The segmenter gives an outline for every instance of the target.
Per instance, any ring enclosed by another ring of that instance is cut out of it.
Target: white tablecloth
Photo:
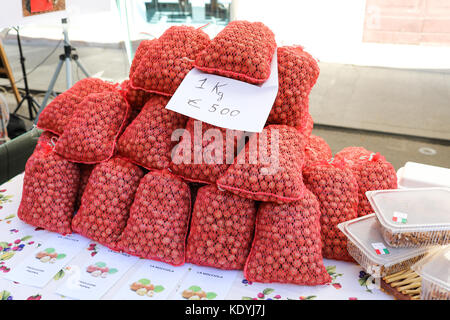
[[[26,277],[26,266],[39,251],[51,249],[56,234],[35,228],[20,221],[16,215],[21,200],[23,173],[0,186],[0,251],[0,299],[10,300],[29,299],[69,299],[73,298],[94,299],[182,299],[186,290],[197,291],[201,289],[211,299],[271,299],[275,300],[294,299],[392,299],[392,297],[379,290],[377,284],[355,264],[325,259],[324,262],[333,280],[332,284],[314,287],[293,285],[277,284],[249,283],[245,280],[241,271],[226,271],[187,264],[181,267],[175,267],[151,261],[112,253],[106,248],[94,242],[84,238],[85,243],[75,255],[66,261],[58,271],[46,281],[43,277],[45,283],[38,286],[25,285],[19,282]],[[83,275],[87,276],[86,265],[96,265],[101,267],[107,264],[110,268],[105,277],[92,278],[92,283],[84,282],[90,289],[80,295],[63,289],[73,280],[77,270]],[[140,281],[144,284],[152,283],[152,293],[140,295],[129,286]],[[42,268],[38,272],[52,271],[50,264],[42,263]],[[62,262],[68,256],[64,254],[59,256]],[[65,297],[56,292],[69,292]]]

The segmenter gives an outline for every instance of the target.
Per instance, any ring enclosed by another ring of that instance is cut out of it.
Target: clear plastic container
[[[450,187],[450,169],[441,167],[434,166],[412,162],[406,162],[405,166],[401,168],[397,171],[398,181],[398,188],[413,188],[436,187]]]
[[[450,188],[417,188],[413,189],[403,189],[371,191],[365,193],[376,215],[381,226],[381,230],[384,240],[392,247],[419,247],[435,245],[444,245],[450,243]]]
[[[370,214],[362,217],[351,220],[338,224],[339,229],[348,237],[347,245],[347,249],[350,255],[364,268],[366,272],[377,278],[384,277],[409,268],[412,265],[425,256],[428,248],[391,248],[385,243],[381,234],[380,227],[374,214]]]
[[[421,296],[421,300],[450,300],[450,245],[443,247],[432,249],[427,257],[418,262],[411,267],[414,271],[420,275],[422,279]]]

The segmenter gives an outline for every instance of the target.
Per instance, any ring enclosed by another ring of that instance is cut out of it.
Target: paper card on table
[[[212,74],[205,73],[195,68],[187,74],[167,105],[167,109],[180,113],[195,119],[203,121],[216,126],[236,130],[255,132],[262,132],[278,92],[278,79],[277,56],[276,51],[271,63],[271,73],[269,79],[261,85],[255,85],[233,79]]]
[[[6,277],[7,279],[31,286],[39,287],[43,287],[52,279],[54,275],[72,260],[88,243],[87,239],[76,234],[64,236],[54,233],[52,233],[41,246],[28,256],[13,270]]]
[[[146,260],[133,274],[129,279],[124,286],[121,287],[114,296],[113,299],[118,300],[165,300],[176,287],[188,271],[188,267],[186,265],[175,267],[161,262]]]
[[[93,299],[99,299],[137,262],[139,258],[131,256],[127,254],[118,253],[110,250],[99,252],[94,258],[81,265],[74,265],[70,266],[70,273],[67,279],[56,291],[57,294],[77,299],[82,299],[86,300]]]
[[[234,281],[238,274],[238,271],[224,270],[208,267],[192,266],[191,270],[182,283],[181,286],[177,292],[176,299],[201,300],[224,300],[232,286]]]

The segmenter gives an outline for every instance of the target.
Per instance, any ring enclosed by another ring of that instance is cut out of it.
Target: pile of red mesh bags
[[[178,178],[168,172],[150,172],[141,179],[135,198],[130,210],[130,215],[125,229],[118,240],[118,248],[123,251],[136,256],[165,262],[174,265],[182,265],[185,261],[185,243],[188,231],[189,220],[191,207],[189,186]]]
[[[305,167],[306,167],[316,162],[321,161],[326,161],[332,159],[332,152],[330,147],[324,139],[318,136],[312,135],[307,139],[307,145],[305,148]]]
[[[279,89],[274,104],[267,120],[267,124],[283,124],[298,128],[303,133],[307,133],[312,129],[310,120],[309,109],[309,94],[319,75],[319,68],[317,62],[311,55],[304,51],[299,47],[281,47],[277,49],[278,61],[278,71]]]
[[[96,163],[107,160],[114,155],[117,139],[127,120],[129,109],[127,102],[120,91],[115,91],[98,93],[89,95],[78,105],[64,131],[58,140],[55,150],[58,154],[71,161],[83,163]]]
[[[394,168],[381,154],[372,152],[361,147],[349,147],[342,150],[335,155],[335,159],[345,161],[351,169],[358,183],[359,189],[358,216],[362,216],[373,213],[373,210],[365,194],[368,191],[374,190],[395,189],[397,188],[397,176]]]
[[[272,282],[289,283],[303,285],[318,285],[330,283],[331,279],[323,263],[320,230],[320,213],[319,204],[316,198],[310,191],[306,191],[301,199],[290,203],[278,204],[269,202],[261,204],[258,210],[253,244],[243,272],[247,280],[258,282]]]
[[[26,164],[23,186],[22,198],[18,212],[18,217],[23,221],[34,226],[65,235],[72,233],[71,224],[80,178],[80,173],[77,165],[66,160],[61,157],[54,152],[53,147],[50,143],[52,137],[51,134],[45,133],[38,141],[38,145]]]
[[[133,201],[136,190],[143,175],[143,170],[131,163],[118,157],[114,158],[96,165],[89,178],[81,199],[81,205],[72,221],[72,229],[76,232],[102,244],[112,249],[117,250],[117,240],[123,231],[127,223],[130,208]]]
[[[357,218],[358,214],[358,184],[351,169],[342,161],[334,160],[329,162],[327,161],[316,162],[307,167],[303,170],[304,182],[307,187],[317,198],[319,202],[321,216],[320,220],[321,224],[322,252],[324,258],[348,261],[354,261],[347,251],[347,237],[336,227],[339,223]]]
[[[304,195],[305,188],[302,178],[302,169],[305,159],[304,150],[305,144],[304,137],[294,128],[288,126],[278,125],[272,125],[265,128],[262,133],[253,135],[245,147],[239,154],[234,164],[230,166],[223,176],[217,180],[217,185],[221,188],[236,194],[240,196],[259,201],[265,201],[286,202],[298,200]]]
[[[261,22],[233,21],[227,25],[195,59],[195,67],[205,72],[212,73],[254,84],[264,83],[269,77],[271,69],[271,63],[276,47],[275,37],[271,30]]]
[[[218,190],[215,185],[201,187],[198,191],[195,202],[191,220],[190,231],[187,243],[187,261],[198,265],[209,266],[224,269],[243,269],[246,260],[249,253],[252,241],[256,214],[255,202],[253,200],[242,198],[234,194]]]
[[[204,183],[215,183],[217,179],[225,173],[230,164],[233,164],[236,154],[237,148],[241,143],[245,133],[241,131],[224,129],[191,118],[187,123],[180,142],[174,148],[172,154],[172,161],[169,168],[176,174],[181,176],[188,181]]]
[[[119,139],[118,146],[118,151],[120,155],[130,160],[139,165],[149,169],[163,169],[168,168],[170,164],[172,147],[174,144],[171,140],[172,133],[177,129],[182,129],[186,126],[187,117],[169,110],[165,109],[165,107],[170,98],[158,95],[153,95],[147,102],[139,114],[125,130]]]
[[[171,96],[176,90],[186,75],[193,67],[193,62],[195,58],[210,42],[208,35],[200,29],[186,26],[173,26],[164,32],[158,40],[155,40],[148,44],[145,49],[146,53],[144,53],[130,78],[132,87],[154,93]]]
[[[73,87],[57,96],[57,97],[42,110],[37,123],[38,128],[55,133],[59,135],[62,134],[68,122],[70,122],[71,117],[77,108],[77,105],[87,96],[94,93],[106,92],[115,90],[116,85],[96,78],[86,78],[77,82]]]

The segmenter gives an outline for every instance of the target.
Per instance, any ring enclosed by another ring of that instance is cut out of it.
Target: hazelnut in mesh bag
[[[66,126],[79,103],[89,94],[116,90],[115,85],[96,78],[86,78],[79,81],[68,90],[60,94],[47,105],[42,111],[38,118],[37,127],[54,133],[59,135],[62,134]]]
[[[122,89],[124,90],[126,99],[130,107],[132,113],[135,111],[139,112],[147,101],[149,100],[152,94],[145,91],[139,89],[135,89],[130,86],[129,80],[124,80],[121,84]]]
[[[315,59],[309,54],[301,49],[301,47],[280,47],[277,52],[278,58],[278,75],[279,89],[274,104],[267,120],[267,124],[282,124],[292,126],[298,128],[302,133],[307,131],[306,127],[308,126],[309,117],[309,95],[319,75],[319,67]]]
[[[373,210],[365,194],[368,191],[374,190],[397,189],[397,176],[394,167],[381,154],[372,152],[361,147],[349,147],[342,150],[335,155],[335,160],[342,160],[346,162],[352,171],[357,181],[359,189],[358,200],[358,216],[364,216],[373,213]]]
[[[332,156],[332,151],[330,147],[324,139],[320,137],[315,135],[311,135],[307,140],[307,145],[305,148],[305,155],[306,159],[305,166],[306,167],[314,163],[314,162],[331,160]]]
[[[156,260],[175,265],[182,265],[185,261],[185,243],[188,231],[191,207],[189,186],[180,179],[167,172],[158,172],[154,171],[146,174],[141,180],[130,210],[130,215],[125,229],[119,239],[118,247],[123,251],[133,255],[148,259]]]
[[[72,233],[71,224],[72,218],[75,208],[75,204],[77,192],[79,185],[80,173],[77,165],[66,160],[54,152],[52,146],[45,141],[48,135],[44,133],[44,137],[39,140],[38,145],[34,152],[27,162],[25,168],[22,197],[18,213],[18,217],[23,221],[34,226],[65,235]]]
[[[191,220],[190,231],[187,242],[186,261],[192,263],[199,265],[214,267],[221,269],[235,269],[242,270],[250,250],[253,236],[256,214],[255,202],[250,199],[245,199],[231,193],[218,190],[215,185],[201,187],[198,191]]]
[[[186,127],[181,137],[181,141],[172,149],[172,161],[170,167],[172,172],[191,182],[208,183],[215,183],[217,179],[225,173],[230,164],[233,164],[237,147],[244,137],[244,131],[231,130],[214,126],[191,118],[187,122]]]
[[[330,283],[331,279],[323,263],[320,230],[320,213],[319,204],[316,198],[310,191],[306,191],[303,197],[299,200],[294,202],[281,204],[271,203],[262,203],[257,212],[255,235],[250,253],[245,264],[244,273],[245,278],[250,281],[268,283],[274,282],[304,285],[318,285]]]
[[[307,118],[305,127],[302,133],[306,136],[311,136],[314,125],[314,122],[312,117],[308,111],[307,116]]]
[[[324,258],[348,261],[354,261],[347,251],[347,237],[336,227],[339,223],[357,218],[358,214],[358,185],[356,179],[353,175],[352,170],[343,162],[334,160],[330,162],[324,161],[314,163],[304,168],[303,173],[304,181],[306,186],[317,198],[319,202],[321,216],[320,221],[321,225],[322,253]]]
[[[79,209],[72,221],[72,229],[76,232],[80,234],[112,249],[117,251],[117,240],[125,228],[136,190],[143,175],[143,171],[137,166],[125,160],[118,157],[114,157],[109,160],[96,165],[90,176],[81,199],[81,204]]]
[[[205,72],[217,74],[223,76],[232,78],[254,84],[259,84],[264,82],[269,78],[271,69],[271,62],[276,49],[275,37],[272,31],[261,22],[233,21],[227,25],[195,59],[195,67]]]
[[[130,78],[131,77],[136,69],[151,46],[153,42],[159,41],[157,39],[153,39],[151,40],[143,40],[139,43],[138,48],[137,48],[133,58],[129,73]]]
[[[223,176],[217,180],[217,185],[221,188],[243,197],[249,198],[258,201],[265,201],[286,202],[298,200],[304,195],[305,188],[302,177],[302,168],[304,164],[304,137],[296,128],[280,125],[272,125],[266,127],[262,132],[251,136],[249,141],[237,157],[234,164],[229,167]]]
[[[89,95],[79,104],[72,116],[63,133],[56,144],[56,152],[65,158],[71,161],[90,164],[96,163],[110,159],[114,154],[117,140],[120,133],[128,118],[129,108],[128,104],[120,91],[116,90],[111,92],[105,92]]]
[[[118,144],[118,151],[120,155],[130,160],[139,165],[149,169],[164,169],[169,167],[171,158],[171,151],[173,143],[171,137],[174,130],[184,128],[187,120],[185,116],[164,108],[171,98],[158,95],[153,95],[130,125],[125,130],[119,139]]]
[[[80,182],[78,191],[77,195],[76,204],[75,208],[78,209],[79,208],[81,203],[81,199],[89,179],[91,173],[95,166],[96,165],[80,164],[78,166],[80,170]]]
[[[188,26],[172,26],[164,32],[158,40],[154,40],[147,46],[146,51],[130,78],[132,87],[154,93],[170,96],[174,93],[186,75],[193,67],[193,61],[198,53],[202,51],[210,42],[209,37],[203,30]]]

